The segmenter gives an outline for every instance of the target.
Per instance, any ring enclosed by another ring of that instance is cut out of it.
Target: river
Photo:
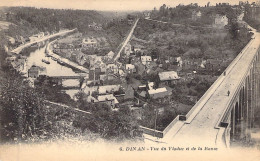
[[[50,58],[52,57],[45,57],[45,52],[46,44],[42,46],[35,50],[30,52],[28,55],[29,55],[27,58],[26,71],[33,65],[44,67],[46,68],[46,75],[49,76],[72,76],[79,75],[79,73],[75,73],[71,68],[64,66],[61,65],[55,61]],[[63,86],[76,86],[79,84],[79,80],[72,79],[70,80],[64,80],[63,82]],[[71,96],[72,99],[74,95],[75,94],[79,91],[77,90],[65,90],[65,92]],[[43,62],[42,62],[42,59],[48,60],[50,63],[51,64],[47,64]]]

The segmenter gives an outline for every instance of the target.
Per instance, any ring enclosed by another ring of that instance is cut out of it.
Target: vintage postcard
[[[260,0],[241,1],[234,0],[87,0],[0,0],[0,161],[91,161],[138,160],[143,161],[158,160],[188,160],[213,161],[217,160],[256,161],[260,160],[260,12]]]

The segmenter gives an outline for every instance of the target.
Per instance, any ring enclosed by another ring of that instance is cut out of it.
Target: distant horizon
[[[28,7],[40,9],[51,9],[66,10],[78,10],[91,11],[106,12],[136,12],[149,11],[153,9],[148,10],[150,9],[144,10],[104,10],[88,9],[72,8],[56,8],[44,7],[28,6],[0,6],[0,8],[3,7],[8,7],[6,8],[11,7]]]
[[[126,0],[73,0],[75,1],[67,0],[17,0],[2,0],[0,3],[0,7],[34,7],[38,8],[61,9],[84,10],[106,11],[115,12],[137,12],[151,10],[155,7],[157,8],[157,9],[164,4],[166,4],[166,6],[173,7],[177,6],[178,4],[182,4],[187,5],[193,3],[198,3],[198,5],[203,7],[204,6],[205,6],[209,1],[212,6],[215,6],[217,2],[218,3],[228,3],[232,5],[240,4],[239,3],[240,0],[198,0],[194,2],[193,0],[180,0],[176,1],[172,0],[142,0],[141,2],[138,0],[130,0],[132,1]],[[249,3],[255,2],[260,0],[249,0]]]

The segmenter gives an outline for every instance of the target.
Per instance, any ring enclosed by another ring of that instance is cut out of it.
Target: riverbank
[[[54,53],[53,52],[51,48],[51,45],[57,40],[55,40],[51,42],[47,45],[46,50],[47,51],[49,56],[57,60],[58,60],[63,63],[70,67],[74,67],[73,68],[83,72],[85,73],[89,73],[89,70],[88,69],[73,62]]]

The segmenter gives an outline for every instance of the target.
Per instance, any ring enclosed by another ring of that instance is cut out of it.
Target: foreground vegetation
[[[60,91],[60,87],[52,84],[54,83],[47,78],[38,80],[38,84],[36,81],[36,88],[30,87],[26,79],[25,79],[9,65],[2,61],[1,67],[0,92],[0,109],[1,127],[0,125],[1,142],[14,142],[18,141],[27,142],[37,142],[49,140],[72,138],[76,137],[80,139],[93,141],[96,139],[102,138],[117,141],[121,141],[125,139],[138,139],[141,135],[134,117],[133,117],[129,108],[123,108],[118,111],[112,111],[110,107],[105,104],[93,104],[85,102],[80,94],[78,96],[78,101],[71,100],[69,96]],[[64,103],[72,106],[68,108],[46,102],[47,100]],[[93,113],[91,114],[87,114],[75,111],[74,108],[78,108]],[[1,55],[6,57],[8,55],[2,50]]]

